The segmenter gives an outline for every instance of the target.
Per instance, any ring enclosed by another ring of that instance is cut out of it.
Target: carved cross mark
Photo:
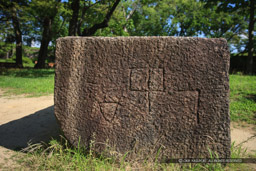
[[[145,69],[141,68],[143,69],[132,69],[130,75],[130,87],[131,91],[163,91],[164,87],[163,86],[163,69],[160,68],[148,70],[149,69]]]
[[[164,82],[164,69],[160,68],[149,69],[145,68],[140,68],[138,69],[131,69],[130,74],[130,90],[134,92],[143,92],[147,93],[148,104],[147,106],[148,110],[148,114],[153,113],[159,116],[169,116],[173,114],[174,119],[182,119],[187,120],[188,124],[190,122],[194,123],[199,122],[198,115],[198,107],[199,91],[183,91],[171,92],[165,91]]]

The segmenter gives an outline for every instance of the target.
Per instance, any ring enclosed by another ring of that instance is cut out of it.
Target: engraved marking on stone
[[[149,90],[156,91],[163,91],[163,69],[159,68],[157,69],[152,69],[150,70],[149,81]]]
[[[148,102],[148,113],[152,112],[151,111],[151,103],[150,92],[164,92],[164,69],[162,68],[156,68],[152,69],[146,68],[134,68],[130,70],[130,90],[133,91],[145,91],[147,92]],[[197,91],[177,91],[182,93],[183,95],[183,102],[184,108],[182,109],[184,113],[191,113],[196,115],[197,124],[199,124],[199,102],[200,90],[195,90]],[[165,95],[168,95],[166,91]],[[169,95],[173,93],[169,92]]]
[[[144,91],[148,90],[148,81],[149,77],[148,70],[142,69],[132,69],[130,75],[130,89],[133,91]]]
[[[198,107],[198,95],[199,95],[198,91],[181,91],[184,95],[185,93],[184,102],[184,112],[191,112],[196,115],[197,115]],[[191,104],[193,105],[190,105]]]
[[[167,90],[166,89],[166,78],[165,77],[166,73],[164,72],[166,71],[163,67],[163,91]]]
[[[100,103],[100,110],[102,114],[102,116],[103,116],[105,120],[110,121],[108,122],[112,121],[115,116],[118,104],[116,103]]]
[[[196,112],[197,116],[197,123],[198,125],[200,121],[199,117],[199,113],[200,101],[200,96],[201,92],[200,89],[197,89],[198,94],[197,95],[197,110],[196,108],[197,114]]]

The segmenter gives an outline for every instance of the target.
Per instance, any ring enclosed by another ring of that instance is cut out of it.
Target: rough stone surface
[[[226,40],[222,39],[190,38],[162,37],[116,37],[112,38],[88,37],[67,37],[58,39],[56,53],[55,100],[55,114],[66,137],[73,145],[77,145],[80,137],[81,144],[89,146],[91,140],[95,140],[95,150],[101,152],[105,147],[104,143],[114,147],[120,153],[132,151],[146,155],[153,155],[161,148],[161,157],[166,159],[175,158],[205,157],[209,156],[208,148],[218,153],[220,157],[230,157],[230,129],[229,106],[229,78],[228,74],[229,64],[229,52]]]

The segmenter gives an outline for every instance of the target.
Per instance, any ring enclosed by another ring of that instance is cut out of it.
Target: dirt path
[[[241,146],[247,149],[247,152],[255,154],[256,152],[256,133],[255,126],[251,125],[244,124],[244,126],[243,127],[239,126],[240,125],[236,123],[232,123],[231,126],[231,141],[234,142],[235,140],[235,144],[236,146],[243,145]]]
[[[2,167],[7,167],[15,165],[10,158],[14,155],[13,150],[18,150],[27,146],[28,142],[35,143],[48,140],[52,137],[57,136],[59,132],[59,128],[57,124],[54,116],[53,101],[53,96],[45,96],[41,97],[25,98],[21,96],[4,97],[0,93],[0,171]]]
[[[10,159],[13,153],[13,150],[23,148],[21,147],[26,147],[28,142],[34,143],[42,141],[47,141],[49,138],[57,136],[59,132],[59,128],[57,124],[54,116],[53,101],[53,96],[46,96],[40,97],[26,98],[22,96],[5,97],[0,93],[0,171],[3,166],[7,167],[13,165],[13,163]],[[232,124],[231,131],[231,136],[232,142],[234,141],[238,144],[242,143],[242,146],[248,149],[249,152],[256,152],[256,138],[255,136],[256,132],[251,126],[244,128],[240,127],[235,124]]]

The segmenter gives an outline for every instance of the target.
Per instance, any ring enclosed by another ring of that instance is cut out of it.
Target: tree
[[[208,7],[207,5],[204,12],[204,20],[202,23],[202,31],[205,36],[211,38],[221,38],[219,37],[225,38],[228,42],[228,43],[232,53],[232,51],[237,51],[239,47],[236,46],[241,42],[241,35],[245,35],[246,24],[245,17],[233,11],[222,11],[218,10],[218,6],[213,4]]]
[[[256,20],[255,16],[256,4],[254,0],[250,0],[250,10],[249,25],[248,32],[249,36],[247,37],[249,37],[248,46],[248,52],[247,67],[247,71],[245,71],[249,74],[252,74],[253,70],[253,60],[254,44],[253,35],[254,37],[253,30],[254,32],[254,27]]]
[[[91,1],[83,2],[84,5],[83,6],[80,18],[79,20],[80,2],[80,0],[72,0],[71,6],[72,12],[72,17],[70,21],[69,28],[69,36],[73,36],[77,35],[82,36],[91,36],[95,34],[97,30],[108,27],[108,22],[109,24],[110,19],[121,0],[115,0],[111,7],[110,4],[112,3],[109,3],[110,8],[109,9],[103,20],[99,23],[87,23],[84,25],[91,25],[88,27],[84,27],[82,32],[81,30],[81,27],[83,27],[83,23],[85,20],[85,18],[84,18],[87,11],[89,11],[90,8],[98,4],[105,5],[106,3],[107,2],[103,0],[101,1],[95,1],[93,4]],[[99,13],[98,11],[97,15]]]
[[[253,53],[255,53],[254,44],[254,36],[255,20],[256,22],[255,16],[256,4],[254,0],[232,0],[220,1],[208,0],[204,0],[205,3],[206,1],[206,6],[207,8],[211,8],[211,6],[216,6],[216,10],[217,14],[225,13],[228,15],[234,15],[237,17],[232,19],[233,22],[232,27],[234,31],[232,31],[236,34],[231,34],[231,38],[227,41],[231,41],[235,40],[236,45],[241,46],[242,42],[243,44],[244,51],[240,53],[248,52],[247,62],[246,66],[246,70],[245,72],[249,74],[252,74],[253,70]],[[244,38],[245,36],[247,40],[243,40]],[[240,15],[240,20],[239,18]],[[221,26],[220,24],[219,27]]]
[[[138,36],[155,36],[168,35],[167,30],[168,23],[168,19],[171,15],[171,14],[174,10],[173,2],[170,1],[172,0],[165,0],[161,1],[157,0],[153,0],[145,1],[147,0],[142,0],[137,2],[136,7],[137,8],[133,15],[131,17],[132,20],[134,25],[134,29],[132,30],[127,29],[129,30],[128,31],[131,35]]]
[[[125,3],[127,4],[123,3],[122,8],[123,14],[125,19],[125,23],[123,25],[123,30],[127,33],[128,33],[128,29],[127,26],[129,25],[129,21],[132,17],[133,15],[139,7],[140,3],[139,4],[139,0],[134,0],[136,1],[129,1]]]
[[[31,9],[30,12],[32,16],[36,17],[38,22],[41,23],[43,32],[42,30],[41,43],[38,58],[37,65],[36,63],[35,68],[44,68],[45,66],[45,62],[47,55],[48,51],[48,47],[50,42],[51,41],[54,34],[53,31],[53,25],[55,17],[56,17],[60,10],[62,4],[60,0],[57,1],[53,0],[40,0],[42,1],[36,0],[32,0],[30,4]]]
[[[197,36],[202,33],[202,27],[204,20],[204,10],[203,5],[201,2],[194,0],[177,0],[179,1],[174,1],[173,6],[174,4],[174,9],[171,14],[170,19],[171,23],[167,25],[169,25],[168,35],[183,36]]]
[[[14,42],[15,44],[15,38],[13,29],[11,20],[6,10],[5,5],[4,7],[2,3],[4,2],[0,3],[0,28],[1,32],[0,37],[0,58],[6,58],[6,59],[12,56],[13,52]]]
[[[11,16],[13,24],[15,37],[16,41],[16,65],[19,67],[23,67],[22,62],[22,35],[20,27],[20,24],[17,13],[17,9],[16,4],[13,3],[10,8],[11,8]]]
[[[69,23],[69,36],[75,36],[77,34],[78,28],[78,21],[80,6],[80,0],[73,0],[71,4],[71,9],[73,13]],[[86,9],[85,6],[84,9]],[[87,7],[88,9],[88,6]]]
[[[129,31],[134,29],[133,21],[131,18],[136,10],[139,9],[139,1],[141,0],[122,0],[111,17],[111,18],[108,23],[108,27],[102,28],[103,29],[98,29],[96,33],[93,35],[98,36],[129,36],[130,34],[130,32]],[[98,5],[94,7],[93,11],[98,11],[100,12],[102,8],[109,8],[105,5],[106,6],[100,5]],[[91,22],[94,23],[98,21],[94,20],[92,19],[97,17],[96,16],[90,15],[88,16],[91,16]],[[103,20],[104,15],[103,14],[100,20]]]
[[[0,36],[0,58],[4,58],[7,59],[11,57],[13,53],[13,46],[14,48],[13,44],[15,41],[15,37],[14,39],[13,35],[8,34],[4,35],[5,34],[1,35]]]
[[[131,18],[133,21],[135,29],[131,30],[127,30],[131,32],[131,35],[139,35],[144,36],[142,35],[153,36],[194,36],[199,35],[201,28],[203,17],[203,7],[202,2],[198,2],[197,0],[142,0],[138,2],[137,8],[136,10]]]
[[[3,11],[3,13],[2,17],[5,17],[7,21],[10,20],[11,20],[13,28],[13,32],[15,36],[16,48],[16,66],[19,67],[23,67],[22,60],[22,34],[20,22],[20,19],[23,14],[24,8],[27,4],[27,3],[25,0],[21,1],[16,0],[10,1],[3,0],[0,6]]]

